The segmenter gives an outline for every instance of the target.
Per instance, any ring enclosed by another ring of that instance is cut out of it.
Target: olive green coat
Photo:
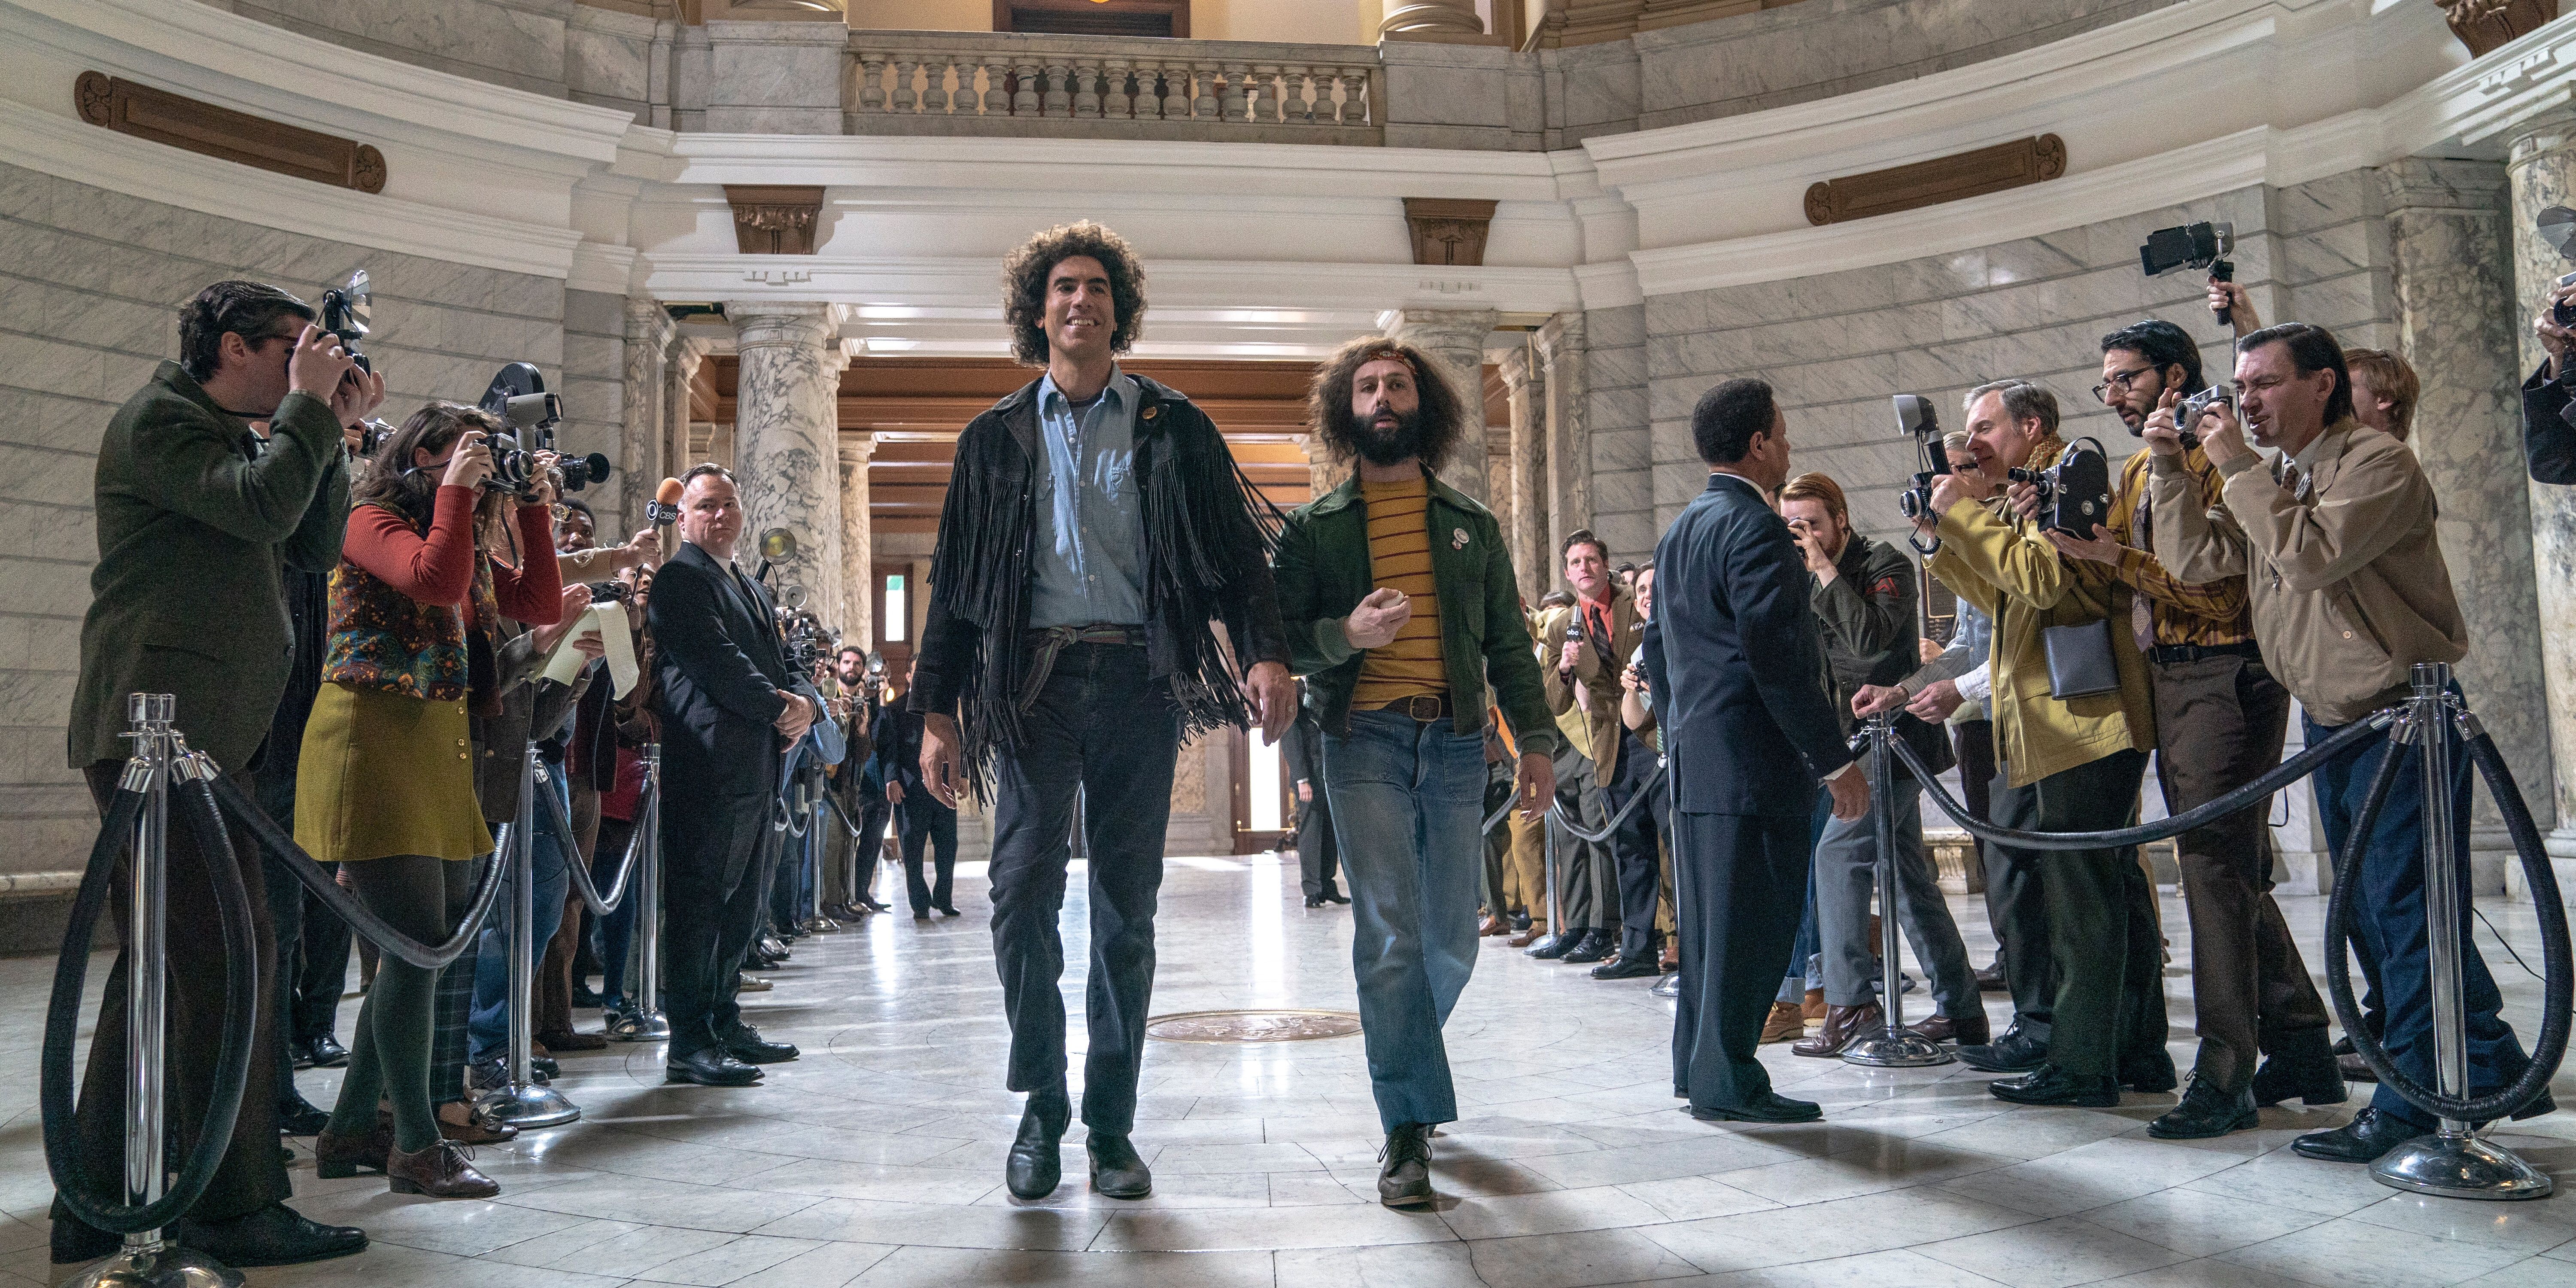
[[[100,444],[95,472],[95,523],[99,554],[81,637],[81,668],[68,723],[68,763],[75,768],[128,756],[126,695],[137,692],[174,694],[177,729],[228,772],[244,770],[267,733],[294,659],[281,573],[287,567],[327,573],[339,560],[348,514],[348,468],[337,419],[324,401],[292,392],[278,406],[264,450],[243,419],[223,411],[176,363],[165,362],[112,420]],[[292,759],[297,748],[271,753]]]

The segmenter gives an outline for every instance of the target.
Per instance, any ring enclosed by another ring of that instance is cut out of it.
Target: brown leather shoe
[[[1479,937],[1490,937],[1504,935],[1508,930],[1507,924],[1499,918],[1487,914],[1480,920],[1478,930]]]
[[[1760,1039],[1762,1045],[1798,1040],[1804,1037],[1805,1025],[1798,1004],[1775,1002],[1772,1006]]]
[[[406,1153],[395,1149],[389,1156],[387,1171],[391,1192],[446,1198],[491,1198],[500,1192],[499,1186],[471,1165],[469,1148],[453,1141],[443,1140],[420,1152]]]
[[[1937,1015],[1908,1027],[1908,1031],[1935,1042],[1945,1042],[1963,1045],[1985,1045],[1991,1042],[1989,1021],[1982,1011],[1968,1016],[1958,1017]]]
[[[603,1050],[609,1043],[604,1035],[566,1030],[538,1035],[536,1041],[550,1052]]]
[[[391,1123],[389,1117],[378,1119],[373,1128],[365,1137],[354,1139],[334,1135],[327,1127],[315,1136],[313,1148],[318,1176],[327,1179],[337,1179],[355,1176],[361,1171],[385,1173],[394,1141]]]
[[[463,1122],[453,1121],[442,1112],[437,1118],[442,1139],[467,1146],[503,1143],[515,1138],[520,1130],[513,1125],[496,1119],[471,1103],[459,1101],[466,1107],[467,1115]],[[386,1124],[390,1135],[390,1123],[387,1119]]]
[[[1672,972],[1679,969],[1679,949],[1677,937],[1667,936],[1663,944],[1659,958],[1659,969],[1664,972]]]
[[[1542,920],[1534,918],[1528,927],[1512,935],[1506,942],[1511,948],[1527,948],[1547,933],[1546,926]]]
[[[1828,1007],[1821,988],[1813,988],[1806,991],[1802,1007],[1802,1019],[1809,1024],[1816,1024],[1825,1021],[1828,1015]]]
[[[1838,1057],[1857,1035],[1885,1026],[1882,1008],[1875,1001],[1854,1007],[1830,1006],[1823,1028],[1815,1036],[1792,1045],[1792,1055],[1819,1058]]]

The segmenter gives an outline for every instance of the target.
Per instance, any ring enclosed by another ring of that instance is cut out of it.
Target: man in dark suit
[[[1674,1047],[1675,1089],[1699,1121],[1799,1122],[1821,1118],[1817,1104],[1778,1096],[1755,1055],[1777,981],[1788,961],[1801,914],[1810,852],[1809,817],[1819,781],[1831,791],[1835,818],[1856,819],[1868,808],[1868,787],[1819,680],[1825,666],[1802,556],[1770,500],[1788,477],[1787,427],[1766,381],[1738,378],[1704,393],[1693,413],[1694,446],[1712,471],[1708,487],[1687,506],[1657,546],[1655,616],[1645,629],[1644,658],[1666,740],[1672,786],[1676,900],[1682,955]]]
[[[665,1006],[672,1030],[665,1080],[715,1086],[747,1086],[761,1077],[758,1065],[796,1059],[795,1046],[765,1041],[740,1018],[739,968],[759,929],[771,802],[778,792],[783,754],[823,711],[821,697],[785,658],[768,593],[731,563],[745,521],[734,481],[723,467],[705,463],[685,474],[679,528],[683,543],[656,576],[648,609],[656,650],[655,700],[664,751],[661,814],[666,860]]]
[[[903,702],[911,687],[912,670],[908,665],[896,682],[894,700],[888,704],[878,746],[875,774],[893,811],[906,877],[907,894],[914,921],[927,921],[933,909],[951,918],[960,915],[953,902],[953,880],[957,843],[957,811],[930,792],[921,776],[920,757],[926,718]],[[924,861],[935,849],[935,882],[924,878]]]
[[[1295,803],[1294,842],[1299,858],[1304,905],[1310,908],[1349,903],[1336,884],[1337,850],[1329,802],[1324,789],[1321,729],[1313,713],[1302,708],[1283,741],[1282,748],[1293,785]]]

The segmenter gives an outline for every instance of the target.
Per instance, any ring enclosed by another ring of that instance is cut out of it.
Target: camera
[[[357,454],[362,457],[372,457],[395,431],[395,426],[381,419],[370,418],[361,422],[361,442]]]
[[[1936,412],[1929,401],[1917,395],[1899,394],[1892,400],[1901,435],[1914,437],[1929,467],[1911,476],[1910,484],[1899,496],[1899,509],[1908,520],[1920,519],[1931,513],[1930,493],[1936,479],[1951,472],[1946,452],[1942,448]]]
[[[321,299],[318,326],[333,336],[354,361],[357,372],[372,374],[372,368],[368,358],[359,350],[358,341],[369,334],[371,317],[371,295],[368,273],[363,268],[353,272],[345,284],[325,291]]]
[[[2224,222],[2204,222],[2153,231],[2140,249],[2142,269],[2150,278],[2183,268],[2207,270],[2212,281],[2232,281],[2233,265],[2227,258],[2234,248],[2233,224]],[[2213,310],[2219,324],[2232,324],[2232,309]]]
[[[833,656],[837,647],[837,640],[811,612],[780,610],[784,650],[792,667],[799,673],[811,673],[823,659]]]
[[[587,583],[594,604],[624,603],[632,599],[633,587],[624,581],[611,580],[603,582]]]
[[[2564,206],[2552,206],[2541,212],[2536,220],[2536,231],[2542,240],[2556,249],[2563,258],[2576,262],[2576,211]],[[2559,327],[2576,327],[2576,303],[2558,303],[2553,305],[2553,319]],[[2556,279],[2556,285],[2562,287],[2576,283],[2576,272]]]
[[[2014,468],[2006,474],[2011,481],[2033,485],[2038,495],[2038,521],[2042,527],[2089,539],[2095,527],[2106,520],[2111,508],[2110,481],[2107,457],[2098,440],[2086,437],[2067,447],[2055,463],[2039,469]]]
[[[2234,408],[2235,400],[2231,390],[2226,385],[2213,385],[2200,392],[2182,399],[2175,408],[2175,422],[2180,432],[2181,441],[2186,450],[2197,448],[2201,440],[2192,429],[2204,414],[2216,407]]]
[[[533,452],[554,449],[553,427],[562,420],[561,397],[545,390],[541,374],[533,364],[515,361],[500,368],[477,405],[503,423],[507,432],[493,435],[489,443],[495,468],[485,486],[523,496],[531,494],[535,488]],[[562,491],[570,493],[606,479],[613,469],[605,454],[593,453],[583,457],[563,457],[559,462]]]

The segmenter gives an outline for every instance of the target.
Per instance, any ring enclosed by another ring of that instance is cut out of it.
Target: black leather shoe
[[[2115,1107],[2120,1103],[2120,1084],[2113,1075],[2077,1075],[2068,1073],[2054,1065],[2043,1063],[2039,1068],[2016,1078],[1999,1079],[1989,1084],[1989,1093],[1999,1099],[2018,1104],[2104,1108]]]
[[[1423,1124],[1404,1123],[1389,1132],[1381,1156],[1381,1171],[1376,1185],[1382,1204],[1391,1208],[1427,1207],[1435,1201],[1429,1174],[1430,1157],[1429,1128]]]
[[[1086,1142],[1092,1188],[1107,1197],[1130,1200],[1147,1198],[1152,1192],[1152,1175],[1127,1135],[1093,1131]]]
[[[1525,912],[1517,912],[1509,915],[1507,922],[1509,928],[1514,934],[1528,929],[1531,923],[1531,916]]]
[[[2170,1052],[2160,1047],[2151,1052],[2124,1058],[2119,1061],[2117,1079],[2122,1086],[2142,1093],[2153,1094],[2171,1091],[2180,1084]]]
[[[1822,1120],[1819,1104],[1782,1097],[1775,1092],[1766,1092],[1760,1099],[1739,1105],[1705,1107],[1693,1105],[1682,1106],[1694,1120],[1706,1122],[1738,1121],[1760,1123],[1802,1123]]]
[[[50,1259],[54,1265],[83,1264],[100,1260],[118,1251],[123,1244],[120,1237],[87,1225],[75,1218],[58,1199],[51,1208]]]
[[[2423,1129],[2366,1106],[2344,1127],[2311,1133],[2295,1138],[2292,1148],[2300,1155],[2325,1161],[2364,1164],[2372,1162],[2397,1146],[2428,1133]]]
[[[2257,1126],[2258,1118],[2254,1095],[2249,1089],[2228,1093],[2214,1083],[2196,1077],[2177,1108],[2148,1123],[2148,1135],[2160,1139],[2202,1139],[2216,1137]]]
[[[1965,1045],[1955,1048],[1958,1059],[1972,1069],[1984,1072],[2023,1073],[2037,1069],[2046,1062],[2049,1044],[2046,1040],[2034,1037],[2016,1023],[2000,1039],[1986,1045]]]
[[[2311,1107],[2343,1103],[2349,1098],[2344,1078],[2322,1028],[2286,1035],[2276,1042],[2276,1049],[2263,1062],[2251,1080],[2251,1093],[2255,1106],[2267,1107],[2295,1097]]]
[[[1327,902],[1338,905],[1348,905],[1351,901],[1350,897],[1337,888],[1327,887],[1323,897]]]
[[[1070,1120],[1070,1104],[1062,1090],[1050,1094],[1032,1093],[1024,1110],[1022,1121],[1006,1159],[1006,1186],[1013,1195],[1024,1200],[1044,1199],[1056,1189],[1061,1179],[1060,1140]]]
[[[178,1241],[234,1268],[270,1267],[299,1264],[351,1255],[365,1250],[369,1240],[360,1228],[324,1225],[310,1220],[281,1203],[274,1203],[240,1218],[210,1224],[183,1223]]]
[[[549,1083],[561,1074],[560,1063],[550,1055],[532,1055],[529,1062],[530,1076],[539,1083]]]
[[[1569,964],[1589,964],[1603,961],[1616,953],[1616,940],[1605,930],[1595,929],[1587,932],[1583,940],[1558,959]]]
[[[745,1025],[723,1043],[725,1052],[734,1059],[748,1065],[762,1065],[780,1063],[796,1060],[801,1054],[799,1048],[792,1044],[766,1041],[751,1026]]]
[[[2004,976],[2000,960],[1984,970],[1977,971],[1974,977],[1980,992],[2009,992],[2009,984]]]
[[[349,1058],[349,1052],[332,1034],[325,1033],[313,1039],[305,1048],[302,1056],[310,1061],[310,1068],[332,1068],[345,1066]],[[307,1066],[299,1063],[299,1068]]]
[[[276,1117],[281,1134],[287,1136],[313,1136],[329,1123],[330,1113],[307,1102],[299,1093],[291,1093],[277,1106]]]
[[[1622,955],[1594,967],[1590,973],[1592,978],[1600,980],[1617,980],[1654,977],[1662,973],[1653,957],[1635,958]]]
[[[1555,960],[1561,958],[1586,938],[1590,933],[1586,928],[1572,927],[1561,932],[1541,937],[1524,950],[1525,955],[1540,960]]]
[[[711,1047],[688,1053],[671,1053],[666,1062],[666,1084],[691,1084],[715,1087],[739,1087],[752,1085],[760,1081],[762,1074],[758,1067],[734,1059],[721,1048]]]
[[[594,990],[585,982],[576,982],[571,991],[570,1004],[573,1009],[604,1009],[607,1001],[606,997]]]
[[[1304,897],[1304,907],[1311,909],[1324,907],[1328,903],[1321,895]]]
[[[952,917],[962,916],[961,912],[953,906],[947,905],[938,905],[934,909],[943,916]]]

